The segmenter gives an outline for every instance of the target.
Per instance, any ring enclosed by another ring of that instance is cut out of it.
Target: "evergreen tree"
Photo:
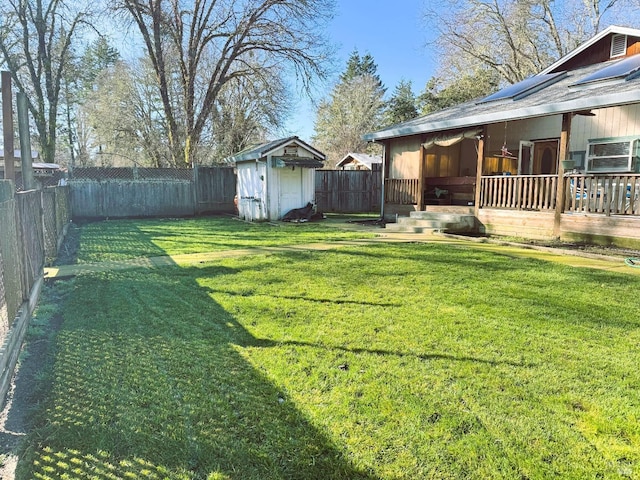
[[[416,98],[412,89],[412,82],[402,79],[396,87],[394,93],[387,103],[384,115],[384,121],[385,125],[392,125],[410,120],[418,116],[418,110],[416,104]]]
[[[361,138],[365,133],[379,129],[382,124],[382,115],[384,108],[384,99],[385,90],[377,73],[377,66],[371,55],[360,56],[355,50],[349,58],[345,71],[341,74],[339,82],[332,91],[330,98],[321,102],[316,115],[314,141],[317,147],[327,155],[328,159],[327,166],[332,167],[343,157],[350,152],[378,153],[376,148],[374,152]]]
[[[359,76],[367,75],[372,77],[377,83],[379,87],[385,90],[383,85],[377,72],[377,65],[369,52],[362,57],[361,58],[357,50],[354,50],[349,57],[345,71],[340,75],[340,83],[346,83]]]
[[[498,76],[493,72],[486,69],[481,69],[472,74],[468,74],[451,81],[446,82],[438,77],[432,77],[427,83],[424,91],[418,98],[420,114],[424,115],[469,101],[475,99],[481,98],[494,92],[498,89]]]

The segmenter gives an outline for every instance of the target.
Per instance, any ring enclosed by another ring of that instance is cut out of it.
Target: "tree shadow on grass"
[[[310,423],[289,398],[243,356],[240,347],[252,344],[257,340],[195,282],[203,270],[195,268],[168,268],[160,270],[137,270],[86,275],[76,279],[72,294],[60,305],[64,321],[57,336],[50,397],[36,417],[19,465],[19,478],[135,478],[332,479],[375,478],[351,465],[341,447]],[[207,274],[233,274],[232,270],[221,267],[207,270]]]

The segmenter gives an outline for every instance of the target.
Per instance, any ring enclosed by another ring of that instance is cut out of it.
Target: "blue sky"
[[[344,69],[350,54],[357,48],[360,55],[370,53],[377,65],[380,78],[387,89],[387,95],[391,94],[402,79],[411,81],[414,93],[418,94],[423,90],[426,83],[435,73],[434,50],[425,44],[431,39],[422,22],[423,0],[384,0],[380,1],[364,0],[338,0],[336,14],[328,29],[329,40],[338,46],[337,69],[339,73]],[[309,102],[301,98],[297,110],[288,124],[289,133],[307,141],[312,140],[315,111]]]

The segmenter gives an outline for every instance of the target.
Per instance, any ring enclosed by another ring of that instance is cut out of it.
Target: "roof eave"
[[[636,36],[640,37],[640,30],[627,27],[623,27],[612,25],[599,33],[567,54],[545,69],[538,73],[539,75],[548,73],[556,69],[569,60],[575,57],[585,50],[601,40],[611,34],[622,34],[630,36]]]
[[[383,131],[370,133],[363,136],[364,141],[377,141],[406,136],[478,126],[487,125],[504,121],[525,119],[580,111],[598,108],[603,108],[640,102],[640,89],[630,92],[616,93],[595,97],[575,99],[570,101],[519,108],[501,112],[480,114],[472,117],[460,117],[447,120],[423,123],[417,125],[403,126]]]

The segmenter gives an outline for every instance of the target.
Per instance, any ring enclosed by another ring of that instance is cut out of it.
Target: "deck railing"
[[[609,215],[627,215],[640,216],[640,174],[571,174],[563,177],[564,201],[562,212],[591,213]],[[556,209],[558,181],[557,175],[500,175],[482,177],[480,184],[480,208],[496,208],[543,211],[550,211]],[[420,196],[418,179],[386,179],[385,184],[385,202],[396,204],[417,204]]]
[[[419,186],[419,181],[416,177],[415,179],[385,179],[385,203],[404,205],[418,204],[421,194]]]
[[[577,174],[564,177],[565,199],[564,212],[599,213],[607,215],[640,215],[640,174],[600,175],[593,175]]]
[[[480,188],[481,192],[480,207],[501,208],[531,210],[555,210],[557,191],[557,175],[519,175],[515,176],[501,175],[499,176],[486,176],[481,178]]]

